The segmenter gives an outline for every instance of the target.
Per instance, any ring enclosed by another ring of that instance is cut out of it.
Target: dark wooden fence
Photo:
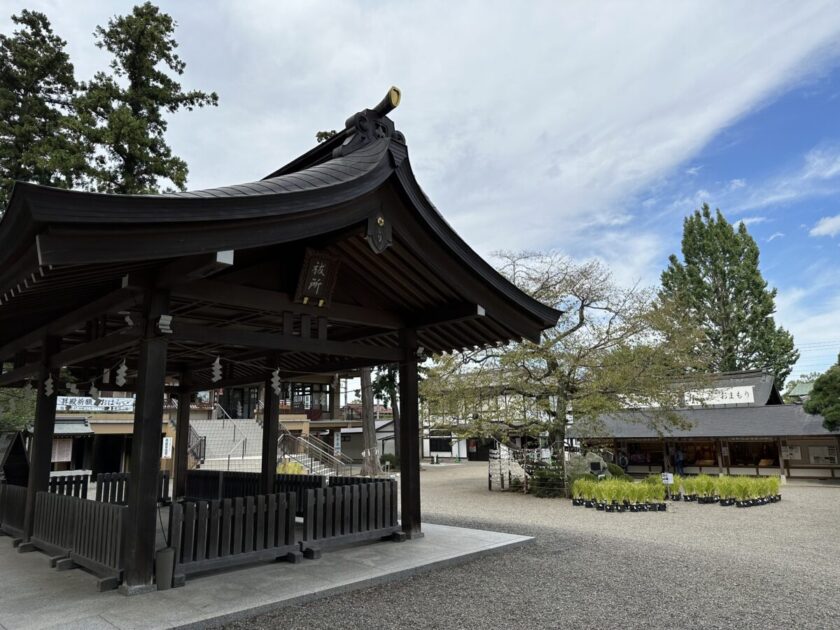
[[[306,490],[304,497],[304,522],[302,548],[306,557],[318,558],[321,548],[366,540],[380,539],[397,533],[400,529],[397,519],[397,482],[391,480]]]
[[[50,492],[39,492],[36,496],[35,516],[31,541],[34,546],[52,556],[69,557],[73,544],[78,514],[78,497]]]
[[[128,484],[130,477],[130,473],[99,473],[96,479],[96,501],[121,505],[127,505],[128,499]],[[160,471],[158,481],[158,503],[170,503],[170,471]]]
[[[336,486],[355,485],[369,483],[375,483],[384,480],[380,478],[370,477],[337,476],[332,476],[327,478],[329,486],[338,487]]]
[[[324,488],[327,482],[327,477],[316,475],[305,475],[277,474],[275,481],[275,492],[287,492],[294,493],[296,497],[297,513],[298,516],[303,516],[304,496],[307,490]]]
[[[0,486],[0,530],[6,534],[18,538],[22,536],[23,532],[24,518],[27,490],[26,486],[20,486],[3,483]]]
[[[295,527],[296,500],[294,494],[278,493],[277,494],[250,496],[208,501],[186,501],[182,503],[173,503],[170,509],[170,544],[175,550],[174,586],[183,585],[188,574],[255,562],[283,558],[295,562],[301,557]]]
[[[90,474],[77,474],[73,475],[61,475],[51,476],[49,482],[49,491],[53,493],[83,498],[87,498],[90,479]]]
[[[192,470],[187,472],[186,497],[190,500],[202,500],[206,501],[249,496],[255,496],[260,494],[260,473],[222,471]],[[297,515],[302,516],[303,493],[308,489],[322,488],[327,485],[327,477],[316,475],[278,474],[275,479],[274,493],[285,493],[290,492],[296,495]]]
[[[122,577],[122,542],[127,508],[121,505],[87,500],[77,497],[44,492],[39,492],[36,497],[36,509],[33,535],[31,541],[32,546],[54,556],[53,564],[59,568],[67,569],[78,565],[87,569],[100,578],[98,582],[99,591],[117,587]]]

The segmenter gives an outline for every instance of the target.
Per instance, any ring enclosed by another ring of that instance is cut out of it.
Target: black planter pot
[[[775,502],[780,502],[782,499],[781,495],[775,495]]]
[[[625,505],[621,504],[617,504],[615,507],[615,511],[619,512],[623,512],[627,511],[627,507]]]
[[[587,501],[583,504],[587,508],[593,508],[595,504],[591,501]]]
[[[721,499],[720,501],[720,505],[723,506],[731,506],[735,503],[734,499],[729,498],[731,499]]]
[[[663,502],[659,502],[661,503],[656,504],[657,511],[658,511],[662,512],[667,511],[667,503]]]
[[[616,506],[612,504],[606,504],[604,508],[605,512],[615,512],[616,510]]]
[[[670,497],[672,501],[680,501],[682,498],[683,497],[679,494],[675,494],[677,495],[673,495]]]
[[[603,503],[596,503],[596,510],[603,511],[605,510],[605,504]]]

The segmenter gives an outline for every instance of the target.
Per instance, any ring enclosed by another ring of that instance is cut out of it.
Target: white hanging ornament
[[[23,388],[23,392],[26,394],[30,394],[33,390],[32,384],[28,380]]]
[[[110,382],[110,369],[106,368],[104,369],[103,370],[102,379],[102,383],[105,384],[109,384]]]
[[[117,368],[116,373],[115,382],[117,386],[121,387],[126,384],[126,378],[127,368],[124,358],[119,367]]]
[[[48,377],[44,383],[44,395],[47,397],[51,397],[54,392],[54,383],[53,378],[51,373]]]
[[[92,383],[90,388],[88,394],[94,400],[94,404],[98,406],[100,403],[100,391],[96,387],[94,383]]]
[[[74,383],[69,383],[67,384],[68,392],[71,394],[78,397],[79,393],[78,386]]]
[[[271,386],[274,392],[278,396],[280,396],[281,390],[281,385],[279,373],[279,368],[276,368],[272,373],[270,381]]]
[[[220,358],[218,355],[212,365],[212,370],[211,381],[215,383],[222,379],[222,367],[220,362]]]
[[[243,414],[243,407],[241,402],[238,402],[236,412],[237,410],[237,418],[242,418]]]

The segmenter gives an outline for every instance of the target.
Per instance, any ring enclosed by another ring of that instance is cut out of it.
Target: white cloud
[[[812,236],[828,236],[833,237],[840,234],[840,214],[834,216],[821,218],[814,227],[810,230],[809,234]]]
[[[779,238],[784,238],[785,234],[781,232],[775,232],[766,239],[766,242],[771,242]]]
[[[174,116],[169,127],[174,151],[189,161],[191,188],[257,179],[312,146],[316,130],[337,128],[354,111],[373,105],[393,82],[403,88],[404,102],[392,117],[408,139],[413,166],[430,197],[467,240],[483,252],[500,247],[565,247],[585,235],[633,228],[627,206],[632,197],[687,160],[723,128],[834,59],[840,26],[840,6],[831,2],[800,3],[764,2],[759,12],[750,3],[720,3],[711,10],[705,2],[589,3],[536,2],[521,6],[486,1],[376,4],[317,1],[302,3],[255,0],[245,3],[189,1],[159,3],[178,20],[179,52],[188,64],[183,85],[219,91],[220,108]],[[52,18],[56,31],[68,40],[80,79],[105,66],[106,56],[91,45],[90,31],[114,14],[128,11],[134,2],[100,3],[91,0],[74,2],[73,12],[56,0],[6,1],[6,14],[24,7],[43,10]],[[831,173],[830,157],[814,155],[811,168]],[[696,33],[712,34],[699,45]]]
[[[767,217],[761,216],[755,216],[751,217],[745,217],[739,220],[738,223],[742,223],[748,226],[763,223],[767,221]]]
[[[729,190],[737,190],[746,187],[746,179],[732,179],[729,183]]]

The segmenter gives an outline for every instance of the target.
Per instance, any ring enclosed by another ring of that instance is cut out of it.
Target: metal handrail
[[[337,452],[335,448],[320,438],[310,433],[300,437],[313,444],[317,447],[343,462],[344,464],[349,466],[353,464],[353,459],[341,452]]]
[[[336,475],[348,475],[350,471],[348,465],[315,445],[284,430],[278,439],[278,449],[282,452],[288,454],[297,454],[307,456],[314,461],[317,461],[323,465],[334,470]],[[295,452],[287,451],[283,448],[284,441],[297,445],[301,449]]]

